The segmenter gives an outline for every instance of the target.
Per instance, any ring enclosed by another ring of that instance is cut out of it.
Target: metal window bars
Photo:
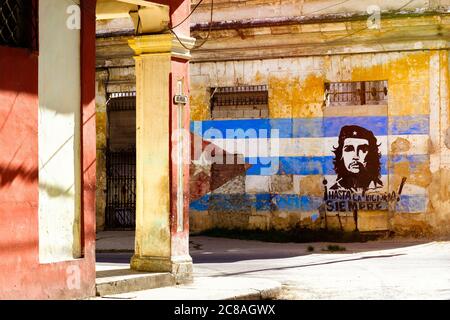
[[[107,179],[106,194],[105,225],[107,229],[116,230],[125,229],[127,230],[135,228],[136,220],[136,151],[135,146],[120,150],[111,150],[110,141],[108,141],[108,146],[106,154],[106,167]],[[107,109],[109,118],[112,112],[117,112],[132,111],[136,110],[136,92],[120,92],[118,93],[110,93],[108,96]],[[135,123],[130,125],[135,127]]]
[[[225,87],[219,87],[211,89],[211,102],[213,106],[227,106],[250,105],[264,105],[268,104],[268,92],[267,85],[257,85],[255,86],[247,86]]]
[[[361,105],[384,105],[388,103],[388,82],[384,80],[380,81],[350,82],[342,82],[326,83],[325,86],[327,106],[338,106]]]
[[[107,195],[105,220],[107,229],[132,229],[135,227],[136,193],[136,154],[134,150],[127,152],[107,152]]]
[[[136,92],[118,92],[116,93],[110,93],[107,101],[108,111],[131,111],[136,110]]]
[[[269,114],[268,106],[269,100],[268,85],[248,85],[250,86],[220,87],[211,88],[210,104],[211,106],[211,117],[214,119],[226,119],[249,118],[267,118]]]
[[[38,50],[38,4],[36,0],[0,0],[0,45],[16,47],[28,48],[32,50]]]

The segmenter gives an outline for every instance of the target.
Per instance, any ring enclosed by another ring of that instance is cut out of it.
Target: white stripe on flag
[[[240,154],[246,157],[267,157],[271,156],[290,157],[297,157],[301,156],[308,157],[313,157],[334,156],[333,152],[333,147],[337,147],[338,143],[338,137],[326,137],[322,138],[302,138],[260,139],[256,138],[248,139],[214,139],[206,140],[232,154]],[[376,137],[380,145],[380,151],[382,155],[388,155],[388,141],[391,147],[396,140],[401,148],[396,148],[395,154],[407,155],[422,154],[428,154],[429,135],[394,135],[392,136],[380,136]]]

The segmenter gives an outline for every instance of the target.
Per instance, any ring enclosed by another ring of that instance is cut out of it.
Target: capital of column
[[[136,56],[139,56],[147,54],[166,53],[170,53],[174,57],[189,60],[191,59],[190,49],[195,45],[196,39],[194,38],[183,36],[179,36],[177,37],[169,33],[164,34],[142,35],[134,37],[128,41],[129,45],[134,51]]]

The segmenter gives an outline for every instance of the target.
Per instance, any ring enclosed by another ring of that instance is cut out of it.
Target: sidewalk
[[[193,283],[188,285],[174,286],[112,295],[106,295],[102,297],[94,298],[97,300],[266,300],[275,299],[281,292],[281,284],[277,281],[261,279],[238,277],[224,277],[220,278],[214,277],[196,277]]]
[[[450,295],[450,267],[449,263],[450,241],[427,239],[412,239],[398,238],[373,241],[362,243],[339,243],[340,250],[330,250],[330,243],[323,242],[307,243],[272,243],[255,241],[192,236],[190,240],[190,254],[194,262],[194,283],[186,286],[174,286],[149,290],[115,295],[105,294],[103,299],[176,299],[182,300],[257,299],[377,299],[448,299]],[[103,251],[97,254],[98,268],[129,268],[129,262],[133,252],[133,233],[105,233],[98,235],[98,248]],[[115,252],[118,243],[125,252]],[[140,275],[146,277],[151,275]]]
[[[169,273],[154,274],[146,273],[140,273],[129,270],[129,262],[134,250],[134,232],[125,231],[121,232],[102,232],[97,235],[97,292],[101,297],[92,298],[98,300],[261,300],[276,299],[281,293],[282,285],[277,281],[260,278],[251,278],[239,276],[226,277],[202,275],[202,272],[195,272],[196,268],[194,264],[194,281],[190,284],[177,286]],[[195,251],[197,245],[191,241],[191,250]],[[144,286],[155,287],[154,289],[142,290]],[[128,288],[139,288],[140,291],[129,291]],[[127,292],[116,294],[113,292]]]
[[[96,252],[134,252],[135,238],[135,231],[105,231],[97,233],[96,238]]]

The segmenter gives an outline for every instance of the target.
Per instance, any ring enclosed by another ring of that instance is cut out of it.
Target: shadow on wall
[[[0,164],[0,189],[11,185],[16,179],[20,179],[26,182],[33,182],[38,180],[38,168],[27,168],[22,165],[16,166],[18,165],[13,165],[7,164],[9,165]]]
[[[6,165],[0,164],[0,190],[7,187],[11,186],[16,179],[19,179],[25,182],[30,183],[36,182],[38,179],[38,168],[27,168],[22,165],[18,166],[12,165]],[[51,197],[72,197],[71,192],[72,186],[66,189],[60,188],[60,187],[47,184],[39,184],[39,188],[46,191],[47,194]]]

